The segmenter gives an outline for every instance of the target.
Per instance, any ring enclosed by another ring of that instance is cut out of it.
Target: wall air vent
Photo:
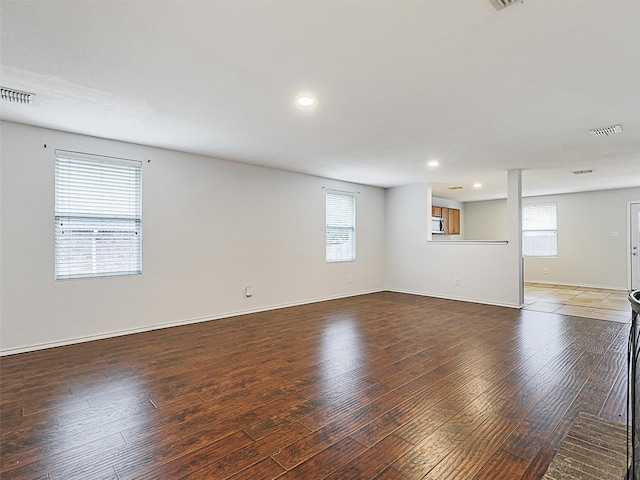
[[[450,190],[459,190],[464,188],[461,186],[451,186],[447,188]]]
[[[617,133],[621,133],[623,131],[621,125],[613,125],[615,126],[610,126],[602,128],[589,130],[593,137],[604,137],[612,135]]]
[[[523,0],[490,0],[491,4],[497,9],[495,10],[500,10],[518,2],[523,2]]]
[[[0,92],[2,100],[18,103],[27,104],[31,104],[36,94],[16,90],[3,87],[0,87]]]
[[[577,170],[571,172],[576,175],[593,173],[593,170],[591,169],[586,169],[582,170]]]

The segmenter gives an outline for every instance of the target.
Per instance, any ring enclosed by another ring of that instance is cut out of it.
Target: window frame
[[[142,275],[142,162],[128,159],[60,150],[56,150],[54,160],[54,280]]]
[[[357,257],[357,194],[353,192],[326,189],[325,194],[325,263],[342,263],[355,262]],[[345,217],[342,218],[343,222],[336,221],[332,223],[331,219],[335,217],[336,212],[329,210],[334,203],[329,201],[333,198],[334,202],[339,197],[349,198],[352,206],[351,209],[350,221]],[[336,248],[330,247],[336,245],[334,236],[338,231],[346,232],[346,241],[340,243],[348,243],[345,248],[347,255],[340,255]]]
[[[538,203],[533,203],[522,206],[522,253],[523,257],[540,258],[558,258],[558,213],[557,202],[540,202]],[[555,225],[552,225],[556,228],[528,228],[525,224],[525,212],[526,208],[543,207],[546,206],[553,206],[553,216],[545,220],[554,220]],[[553,238],[553,245],[551,251],[535,251],[535,245],[528,250],[526,246],[532,242],[526,242],[527,233],[541,234],[537,236],[544,237]],[[546,233],[553,233],[550,235],[543,235]]]

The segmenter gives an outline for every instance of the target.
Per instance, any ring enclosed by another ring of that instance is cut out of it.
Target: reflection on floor
[[[631,321],[631,308],[628,299],[628,292],[624,290],[615,290],[557,285],[531,283],[525,282],[525,304],[524,309],[529,310],[554,313],[627,323]]]

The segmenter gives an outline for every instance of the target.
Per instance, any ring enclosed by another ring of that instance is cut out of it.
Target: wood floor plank
[[[285,471],[279,464],[269,457],[241,471],[230,477],[231,480],[272,480],[276,478],[280,478]]]
[[[435,388],[425,391],[402,402],[379,417],[373,420],[349,435],[365,445],[371,447],[402,426],[421,415],[460,387],[457,383],[446,379],[436,384]]]
[[[387,469],[377,476],[376,475],[375,480],[408,480],[408,477],[399,472],[392,467],[388,467]]]
[[[251,439],[245,434],[241,432],[233,434],[216,441],[207,442],[205,446],[196,450],[189,451],[181,456],[181,451],[175,452],[179,456],[164,463],[155,463],[152,458],[147,463],[146,458],[141,465],[130,466],[127,462],[115,467],[120,479],[150,479],[183,478],[199,471],[209,463],[214,462],[252,443]]]
[[[509,479],[510,478],[518,479],[523,476],[530,464],[530,463],[503,450],[498,449],[478,471],[471,480],[495,480],[499,478]]]
[[[412,447],[412,444],[394,435],[390,435],[380,442],[330,475],[326,480],[354,480],[375,478],[397,459]]]
[[[346,436],[349,432],[349,428],[335,423],[324,427],[280,450],[273,458],[281,465],[288,470],[293,468],[308,459],[330,447]]]
[[[449,456],[464,452],[461,446],[469,438],[473,438],[472,433],[482,426],[488,419],[497,418],[501,420],[505,418],[494,413],[504,404],[504,400],[486,395],[480,395],[433,431],[427,433],[425,437],[394,464],[393,467],[410,478],[424,478],[435,467]],[[509,431],[510,433],[515,427],[515,423]],[[400,430],[396,433],[401,436],[402,432]],[[494,450],[490,450],[491,455]]]
[[[278,451],[310,433],[308,429],[298,423],[294,423],[272,434],[257,441],[251,443],[213,462],[208,458],[203,459],[201,467],[180,478],[191,478],[198,479],[205,478],[213,472],[221,478],[227,478],[252,465],[274,454]],[[192,460],[190,466],[195,467],[196,463]]]
[[[367,449],[365,447],[349,437],[344,438],[290,470],[280,477],[283,480],[306,480],[312,478],[323,479],[334,472]]]
[[[576,397],[576,391],[557,386],[551,390],[544,398],[519,425],[501,447],[514,455],[532,462],[538,452],[545,444],[571,404]]]
[[[308,478],[402,480],[422,478],[504,478],[525,480],[540,479],[578,412],[587,411],[615,421],[626,421],[626,324],[389,292],[381,292],[21,354],[0,358],[0,473],[3,479],[78,478],[224,478],[245,479]]]
[[[600,413],[601,416],[611,421],[622,423],[626,423],[630,417],[627,411],[626,397],[627,383],[626,370],[622,370],[617,376],[614,384]]]
[[[394,433],[404,439],[414,444],[418,443],[432,432],[454,418],[456,422],[461,422],[462,416],[466,411],[467,418],[476,415],[474,411],[469,412],[469,406],[473,405],[472,410],[477,405],[483,403],[486,397],[483,397],[478,401],[483,392],[487,389],[487,384],[479,379],[475,379],[453,392],[442,401],[434,405],[430,408],[424,409],[419,413],[415,413],[411,419],[400,427]],[[496,401],[495,397],[492,397],[492,402]]]
[[[458,447],[448,455],[433,469],[423,478],[440,480],[466,478],[473,478],[475,475],[516,427],[518,423],[514,420],[497,414],[491,414],[483,423],[463,440]]]
[[[96,472],[112,469],[115,460],[123,455],[125,444],[121,434],[114,434],[74,448],[68,449],[57,455],[52,455],[36,461],[28,456],[19,461],[10,460],[11,464],[17,468],[6,470],[2,473],[2,478],[7,480],[18,479],[35,478],[46,473],[52,478],[64,479],[90,477]],[[62,437],[59,441],[65,441]]]

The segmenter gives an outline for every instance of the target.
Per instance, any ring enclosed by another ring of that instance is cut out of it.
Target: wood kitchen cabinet
[[[455,208],[442,207],[438,206],[432,206],[432,217],[438,217],[443,218],[444,222],[444,235],[460,235],[460,210]]]
[[[454,235],[460,235],[460,209],[450,208],[448,210],[448,216],[445,220],[445,234]]]

